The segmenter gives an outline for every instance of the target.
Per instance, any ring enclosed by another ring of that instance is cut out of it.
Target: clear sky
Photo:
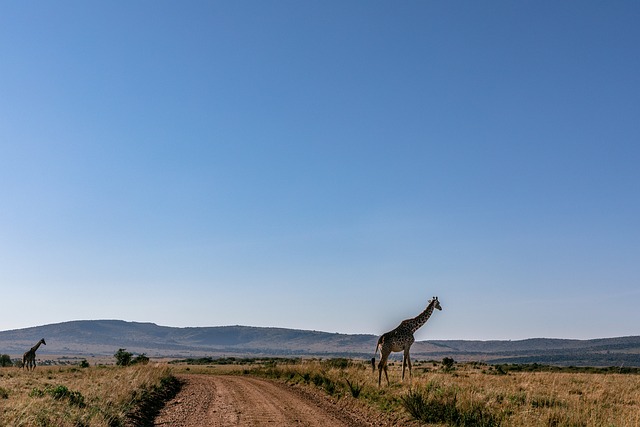
[[[533,337],[590,338],[640,334],[640,1],[570,1],[277,1],[59,1],[1,2],[0,13],[0,331],[79,319],[118,319],[172,326],[272,326],[346,333],[382,333],[420,312],[434,294],[444,306],[418,333],[416,339],[521,339]]]

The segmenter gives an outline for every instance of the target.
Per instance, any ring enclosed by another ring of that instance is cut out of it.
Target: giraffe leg
[[[402,381],[404,381],[405,373],[405,369],[407,358],[407,352],[405,351],[404,353],[402,365]]]
[[[381,384],[381,379],[383,369],[387,380],[388,386],[389,382],[387,370],[387,361],[389,354],[389,352],[384,351],[381,351],[381,358],[378,366],[379,374],[379,380],[378,385],[380,388]]]
[[[391,385],[390,384],[389,378],[388,375],[388,367],[386,363],[385,364],[384,369],[385,377],[387,382],[387,386]]]
[[[408,366],[409,373],[409,377],[411,380],[412,376],[412,367],[410,359],[409,348],[404,349],[403,362],[403,366],[402,379],[404,382],[405,372],[405,365]]]

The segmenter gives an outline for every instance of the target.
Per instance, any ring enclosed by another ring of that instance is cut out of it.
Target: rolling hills
[[[368,358],[373,357],[377,336],[365,334],[345,334],[289,329],[240,326],[196,327],[181,328],[162,326],[151,323],[127,322],[119,320],[79,320],[15,330],[0,331],[0,353],[17,357],[43,337],[48,342],[38,350],[38,358],[61,356],[112,356],[120,347],[137,354],[144,353],[151,357],[234,357],[253,356],[302,357],[343,357]],[[439,360],[447,356],[459,361],[471,360],[489,363],[533,363],[582,366],[640,366],[640,336],[625,337],[587,340],[549,339],[542,338],[513,341],[473,341],[451,340],[418,341],[411,347],[412,360]]]

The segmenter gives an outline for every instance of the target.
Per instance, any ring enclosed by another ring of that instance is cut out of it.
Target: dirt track
[[[367,415],[341,407],[325,398],[292,386],[251,377],[219,375],[184,375],[179,377],[184,383],[182,389],[174,399],[169,402],[156,419],[155,426],[189,427],[216,426],[284,426],[353,427],[385,425],[367,420]]]

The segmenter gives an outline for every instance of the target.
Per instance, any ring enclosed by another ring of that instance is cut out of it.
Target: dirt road
[[[367,415],[336,404],[324,397],[302,389],[284,384],[245,376],[211,375],[183,375],[178,378],[185,383],[177,396],[167,404],[156,419],[155,426],[189,427],[218,426],[279,426],[358,427],[384,425],[367,420]]]

